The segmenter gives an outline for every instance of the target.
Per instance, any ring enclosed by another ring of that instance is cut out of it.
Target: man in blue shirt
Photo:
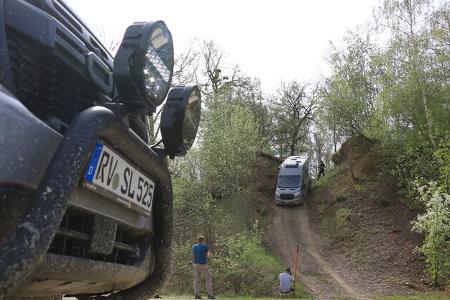
[[[209,249],[206,240],[202,235],[197,238],[197,243],[192,246],[192,252],[195,276],[194,277],[194,285],[195,299],[203,299],[200,295],[200,278],[202,273],[205,278],[206,283],[206,287],[208,295],[208,299],[216,299],[214,296],[212,286],[212,278],[209,272],[208,263]]]

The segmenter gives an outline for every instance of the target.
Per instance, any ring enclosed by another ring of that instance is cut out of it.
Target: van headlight
[[[279,199],[280,197],[280,193],[278,192],[275,193],[275,198]]]
[[[294,194],[294,198],[299,198],[301,194],[301,192],[297,192]]]
[[[116,55],[114,63],[114,75],[118,92],[122,102],[129,104],[140,104],[147,108],[149,112],[154,112],[157,106],[161,104],[164,100],[171,84],[174,62],[174,54],[172,37],[170,32],[163,21],[155,21],[157,22],[138,23],[134,23],[127,28],[122,41]]]

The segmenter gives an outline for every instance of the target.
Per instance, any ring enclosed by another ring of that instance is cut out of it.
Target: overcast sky
[[[379,0],[279,0],[275,1],[249,0],[224,0],[220,1],[208,0],[161,0],[157,1],[141,0],[114,1],[108,0],[66,0],[77,13],[99,36],[100,40],[120,40],[127,26],[136,21],[164,20],[171,31],[174,39],[175,55],[183,52],[193,38],[215,41],[227,54],[227,61],[231,64],[238,64],[246,74],[260,78],[265,91],[269,92],[276,88],[281,80],[298,79],[304,81],[314,80],[327,72],[325,59],[330,48],[330,41],[339,42],[348,30],[355,29],[357,25],[371,20],[374,6],[379,5]]]

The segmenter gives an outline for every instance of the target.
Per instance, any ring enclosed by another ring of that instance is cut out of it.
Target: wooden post
[[[294,263],[293,278],[293,286],[294,292],[293,290],[293,295],[295,298],[295,284],[296,280],[297,268],[299,260],[299,244],[297,244],[296,251],[294,259]]]

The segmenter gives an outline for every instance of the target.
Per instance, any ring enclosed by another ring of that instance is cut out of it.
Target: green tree
[[[216,99],[213,103],[211,101],[205,114],[202,136],[202,143],[200,149],[202,153],[202,162],[204,169],[204,179],[214,197],[222,197],[248,185],[249,176],[256,159],[256,153],[262,146],[260,136],[253,115],[249,109],[242,103],[221,101],[221,99]]]
[[[334,134],[339,132],[346,136],[350,136],[354,134],[363,135],[367,137],[371,136],[371,130],[379,126],[376,114],[376,99],[378,88],[374,79],[377,74],[377,70],[372,67],[371,58],[376,54],[376,46],[370,42],[369,35],[365,37],[360,34],[354,33],[350,33],[345,39],[345,48],[341,50],[333,48],[330,58],[330,63],[332,70],[332,75],[324,80],[320,90],[320,95],[322,100],[321,104],[323,107],[323,117],[328,123]]]
[[[420,199],[424,204],[426,208],[426,212],[418,216],[413,228],[416,231],[425,235],[424,243],[417,249],[426,256],[427,270],[430,275],[433,285],[437,285],[440,283],[448,283],[450,276],[450,195],[441,188],[438,187],[436,183],[429,183],[428,186],[419,187]]]
[[[273,112],[273,131],[274,135],[273,139],[273,143],[278,155],[281,157],[291,156],[306,151],[305,146],[308,141],[310,132],[310,128],[314,118],[315,111],[317,107],[317,98],[314,94],[315,90],[308,93],[306,85],[294,80],[289,82],[282,82],[278,90],[271,103],[270,107]]]
[[[445,36],[444,32],[447,25],[445,18],[448,18],[448,10],[446,14],[438,11],[432,13],[430,1],[422,0],[389,0],[384,3],[378,22],[387,29],[391,37],[387,48],[377,60],[377,67],[383,70],[380,82],[383,88],[379,96],[385,110],[385,114],[389,115],[388,121],[396,132],[403,138],[410,133],[426,137],[435,149],[439,143],[438,139],[444,128],[448,128],[449,99],[448,74],[442,77],[443,65],[448,64],[448,46],[442,47]]]

